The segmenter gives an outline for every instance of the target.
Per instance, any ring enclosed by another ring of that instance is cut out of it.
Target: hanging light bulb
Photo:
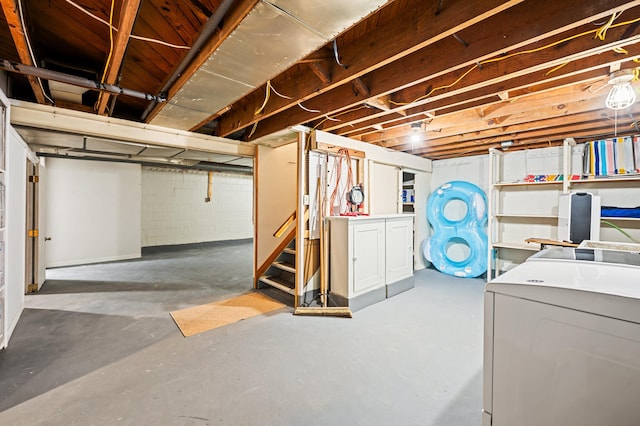
[[[605,102],[607,108],[614,110],[621,110],[629,107],[636,101],[636,95],[634,89],[631,84],[631,82],[634,78],[634,73],[630,70],[621,70],[612,74],[609,82],[612,86]]]
[[[414,143],[420,141],[421,137],[420,133],[422,129],[421,126],[421,122],[415,122],[410,124],[410,126],[412,133],[410,137],[411,142]]]

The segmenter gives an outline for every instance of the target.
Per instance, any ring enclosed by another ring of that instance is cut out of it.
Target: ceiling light
[[[421,122],[414,122],[410,124],[410,128],[412,133],[410,137],[411,142],[415,143],[416,142],[420,141],[421,137],[420,133],[422,129]]]
[[[611,74],[609,82],[612,86],[605,102],[607,108],[614,110],[618,110],[627,108],[633,104],[636,99],[636,95],[631,83],[634,78],[634,72],[631,70],[621,70]]]

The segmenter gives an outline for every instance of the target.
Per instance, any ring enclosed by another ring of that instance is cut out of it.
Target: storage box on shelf
[[[489,280],[523,261],[541,247],[536,243],[525,243],[526,239],[531,237],[557,240],[558,210],[558,199],[560,194],[572,192],[589,192],[600,197],[603,206],[635,207],[640,199],[640,176],[631,169],[624,175],[610,175],[583,179],[584,145],[576,145],[574,139],[565,139],[563,146],[532,151],[505,152],[495,149],[489,152],[489,211],[488,230],[489,246],[487,279]],[[602,217],[600,239],[604,241],[630,242],[627,234],[633,239],[640,240],[640,218]]]

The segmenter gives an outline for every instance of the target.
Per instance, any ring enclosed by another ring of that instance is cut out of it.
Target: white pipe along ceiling
[[[284,71],[306,56],[325,44],[347,29],[386,4],[387,0],[329,0],[310,2],[306,0],[261,0],[231,34],[151,120],[151,124],[185,130],[192,129],[213,115]]]

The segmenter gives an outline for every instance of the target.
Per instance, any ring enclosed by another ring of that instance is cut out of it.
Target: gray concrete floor
[[[184,339],[168,313],[172,310],[231,297],[251,289],[251,242],[236,242],[207,248],[147,255],[139,260],[49,270],[47,282],[39,294],[27,296],[26,307],[7,349],[0,353],[0,425],[326,425],[343,424],[370,425],[480,425],[481,400],[483,280],[453,278],[429,269],[416,272],[416,288],[355,313],[352,319],[325,317],[294,317],[290,307]]]

